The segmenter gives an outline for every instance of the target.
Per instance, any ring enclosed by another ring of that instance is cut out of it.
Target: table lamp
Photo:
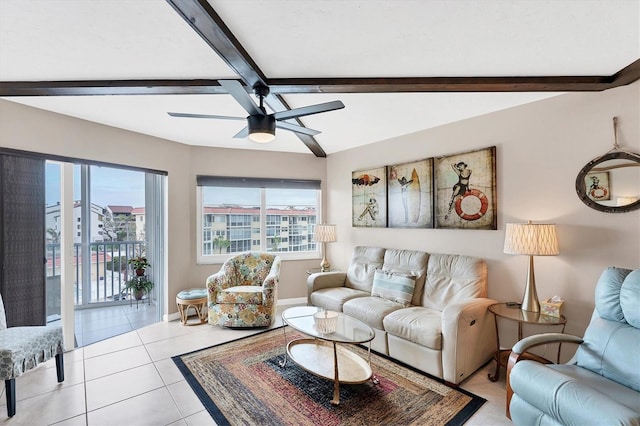
[[[521,306],[522,311],[540,312],[540,307],[535,284],[534,265],[533,256],[550,256],[559,254],[556,226],[553,224],[533,224],[530,220],[527,224],[519,223],[506,223],[506,229],[504,247],[504,253],[510,254],[529,255],[529,262],[527,280]]]
[[[314,241],[322,243],[322,252],[323,258],[320,264],[321,272],[326,272],[330,270],[330,265],[326,258],[326,250],[325,243],[337,241],[337,234],[336,225],[332,224],[319,224],[315,226],[314,235]]]

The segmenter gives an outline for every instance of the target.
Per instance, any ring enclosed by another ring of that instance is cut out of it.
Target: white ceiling
[[[208,0],[268,78],[325,77],[393,77],[572,76],[611,75],[640,58],[640,0]],[[0,0],[0,81],[161,79],[226,79],[238,77],[164,0]],[[557,95],[558,93],[531,93],[284,94],[292,108],[339,99],[345,103],[345,109],[301,118],[305,125],[323,132],[314,138],[328,154]],[[139,96],[14,97],[6,99],[84,119],[192,145],[311,153],[293,133],[278,129],[276,140],[267,146],[232,138],[244,125],[237,121],[183,119],[168,117],[167,111],[243,116],[247,114],[229,95],[151,95]]]

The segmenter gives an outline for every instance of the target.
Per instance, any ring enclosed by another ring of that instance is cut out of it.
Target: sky
[[[104,207],[110,205],[119,205],[135,207],[145,207],[145,172],[140,172],[106,167],[90,166],[91,184],[91,202]],[[203,203],[207,205],[226,204],[251,205],[260,205],[260,190],[245,188],[205,188]],[[317,191],[313,190],[289,190],[267,189],[267,202],[269,206],[316,206]],[[46,162],[46,205],[56,204],[60,199],[60,171],[61,167],[58,163]],[[81,200],[81,169],[80,165],[74,165],[74,200]]]
[[[144,191],[145,187],[145,173],[106,167],[90,166],[91,182],[91,201],[95,204],[102,206],[113,205],[121,205],[135,207],[144,207],[145,203]],[[46,205],[54,204],[60,200],[60,165],[56,163],[46,162]],[[81,169],[80,165],[74,165],[74,200],[80,200],[81,186]]]

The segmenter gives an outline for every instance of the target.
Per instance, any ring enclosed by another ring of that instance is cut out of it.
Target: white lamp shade
[[[314,240],[317,242],[322,242],[324,243],[337,241],[337,229],[336,225],[330,224],[316,224],[314,232]]]
[[[559,255],[559,250],[555,224],[534,224],[530,222],[528,223],[507,223],[504,244],[504,253],[522,255],[546,256]]]

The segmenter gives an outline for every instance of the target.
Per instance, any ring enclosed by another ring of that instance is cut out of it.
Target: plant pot
[[[143,269],[137,269],[135,270],[136,276],[144,276],[145,272],[145,271],[144,267]]]
[[[143,290],[135,290],[134,292],[134,296],[135,300],[141,300],[143,297],[145,293],[145,291]]]

